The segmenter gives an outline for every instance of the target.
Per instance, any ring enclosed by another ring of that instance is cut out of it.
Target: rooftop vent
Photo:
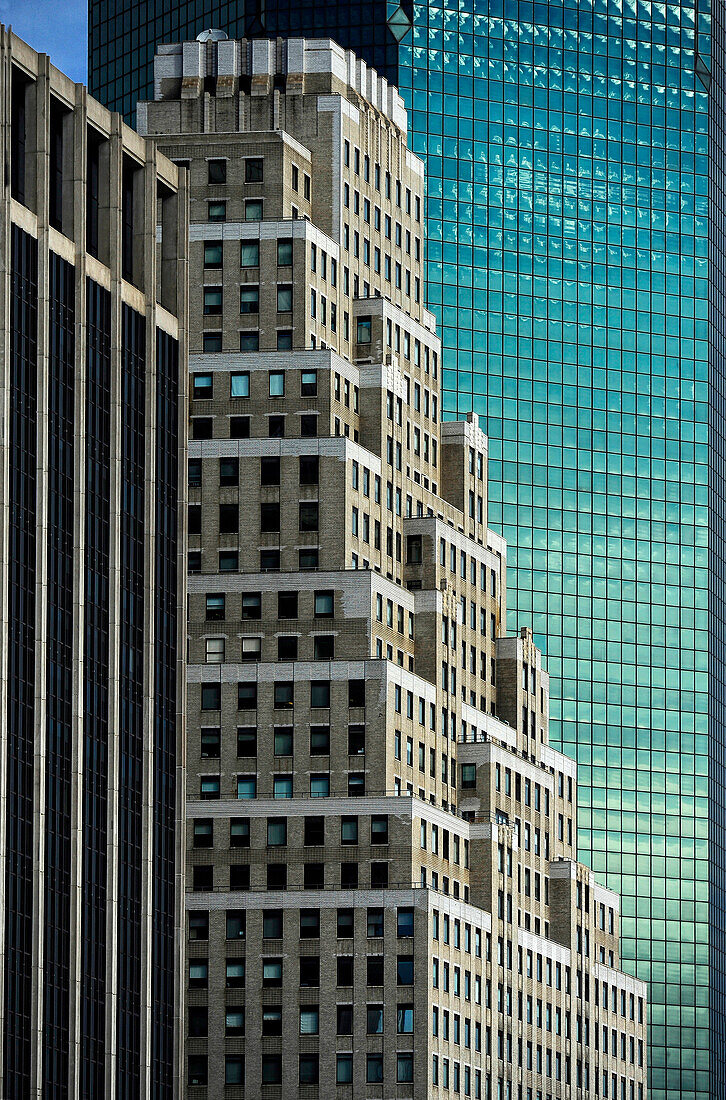
[[[197,41],[201,42],[220,41],[227,40],[228,36],[225,32],[219,29],[209,28],[202,31],[197,37]]]

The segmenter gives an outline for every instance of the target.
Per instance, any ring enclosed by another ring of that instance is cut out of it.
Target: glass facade
[[[546,654],[552,689],[551,738],[579,761],[579,853],[623,898],[623,966],[649,982],[651,1095],[657,1100],[718,1095],[715,1052],[724,1050],[724,816],[723,367],[723,13],[706,2],[661,3],[597,0],[458,0],[401,7],[389,2],[314,5],[273,0],[241,19],[223,3],[181,7],[139,31],[128,57],[107,2],[91,3],[90,83],[98,96],[129,113],[134,105],[119,83],[139,59],[133,86],[149,89],[150,71],[140,61],[160,41],[193,37],[207,24],[231,34],[332,34],[398,84],[410,113],[410,145],[425,161],[427,174],[428,300],[443,339],[446,411],[479,413],[490,444],[490,524],[509,540],[510,629],[530,623]],[[117,49],[105,83],[100,73]],[[340,15],[356,11],[343,30]]]

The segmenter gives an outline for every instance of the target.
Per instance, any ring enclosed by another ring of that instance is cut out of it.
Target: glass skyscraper
[[[90,76],[92,92],[129,115],[137,95],[148,96],[149,61],[158,42],[193,37],[207,25],[235,35],[329,35],[355,50],[399,86],[411,114],[411,143],[427,167],[428,300],[443,339],[447,411],[478,411],[490,442],[490,524],[509,540],[510,628],[530,623],[546,654],[552,685],[552,737],[580,766],[580,854],[623,897],[623,965],[650,982],[651,1095],[657,1100],[719,1096],[726,1076],[724,730],[724,329],[724,12],[708,0],[661,4],[631,0],[447,0],[441,3],[350,2],[188,3],[153,19],[139,0],[91,0]]]

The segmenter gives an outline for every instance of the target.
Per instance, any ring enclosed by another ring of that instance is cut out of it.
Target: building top
[[[288,91],[340,94],[354,102],[357,96],[367,101],[405,135],[407,131],[407,116],[403,101],[397,90],[351,51],[343,49],[330,39],[231,40],[215,37],[219,32],[207,31],[195,41],[159,46],[154,62],[154,99],[193,98],[205,91],[221,96],[232,95],[241,88],[255,94],[263,95],[283,85]]]
[[[12,28],[0,23],[0,50],[4,56],[10,56],[14,68],[29,81],[36,82],[47,73],[52,95],[68,110],[75,108],[79,102],[84,102],[88,123],[105,138],[116,132],[121,135],[124,151],[143,164],[148,157],[149,141],[124,122],[118,114],[109,110],[87,93],[85,85],[75,82],[52,63],[46,54],[36,52],[31,46],[13,32]],[[159,181],[175,191],[179,189],[179,170],[173,162],[160,153],[155,153],[156,168]]]

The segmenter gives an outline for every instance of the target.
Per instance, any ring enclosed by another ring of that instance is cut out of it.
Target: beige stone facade
[[[191,198],[191,382],[188,724],[188,937],[187,1092],[188,1097],[490,1097],[499,1100],[549,1100],[567,1097],[643,1100],[646,1089],[646,989],[618,969],[618,900],[576,861],[576,765],[548,745],[548,679],[530,632],[505,637],[506,546],[487,526],[487,441],[475,419],[442,423],[440,341],[423,300],[423,168],[407,148],[406,114],[397,93],[353,56],[327,41],[194,42],[162,48],[156,60],[155,102],[138,106],[140,124],[170,158],[189,166]]]

